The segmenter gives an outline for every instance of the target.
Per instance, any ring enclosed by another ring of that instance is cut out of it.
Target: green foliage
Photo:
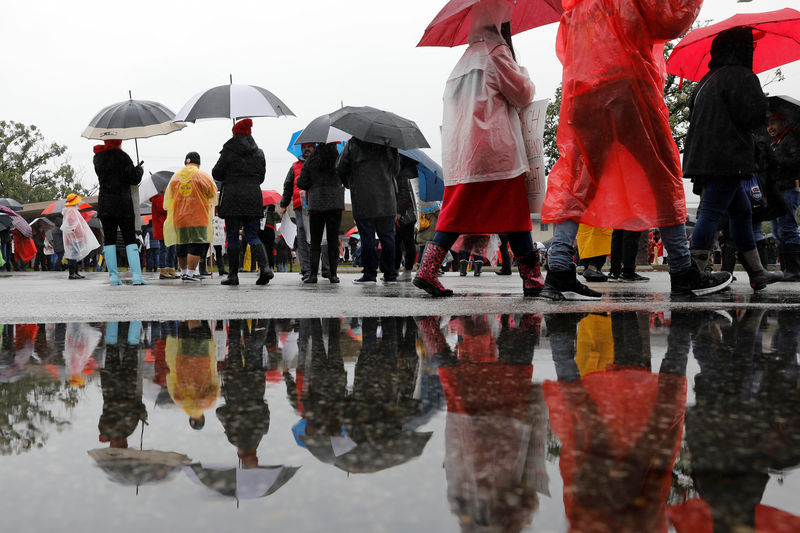
[[[544,136],[545,173],[548,174],[555,163],[559,156],[556,141],[556,136],[561,105],[562,93],[562,88],[560,84],[555,92],[554,97],[548,106],[546,114]]]
[[[84,195],[91,194],[80,183],[73,168],[65,157],[66,147],[55,143],[48,144],[40,130],[34,125],[27,126],[13,121],[0,121],[0,196],[13,198],[24,204],[29,203],[47,201],[62,198],[73,192]]]
[[[689,101],[697,83],[683,80],[672,74],[667,74],[664,91],[664,96],[667,107],[669,111],[669,121],[674,140],[681,154],[684,149],[685,140],[689,124]],[[666,61],[678,41],[678,39],[665,44],[664,55]]]

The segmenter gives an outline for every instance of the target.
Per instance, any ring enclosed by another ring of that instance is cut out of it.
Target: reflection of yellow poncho
[[[168,391],[175,404],[180,406],[191,418],[199,418],[203,412],[215,406],[220,389],[220,379],[217,372],[215,359],[216,349],[214,341],[210,339],[204,339],[200,342],[196,339],[178,339],[168,335],[166,342],[166,361],[170,371],[167,377],[167,385]],[[186,356],[186,352],[195,354]]]
[[[605,371],[608,366],[614,363],[614,343],[612,333],[612,316],[588,315],[579,321],[577,332],[576,363],[582,377],[594,372]]]
[[[217,205],[217,190],[213,180],[208,174],[202,171],[195,165],[188,165],[173,175],[165,191],[164,205],[168,214],[163,227],[164,239],[167,246],[175,244],[208,243],[213,240],[213,215],[211,207]]]

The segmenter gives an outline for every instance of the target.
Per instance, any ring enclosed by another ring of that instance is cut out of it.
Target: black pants
[[[123,241],[125,246],[132,244],[137,244],[133,217],[121,217],[106,215],[100,217],[104,234],[104,246],[117,245],[117,227],[122,234]]]
[[[309,212],[310,245],[311,257],[316,259],[316,264],[311,264],[311,272],[315,274],[318,270],[319,266],[319,256],[321,252],[321,243],[324,230],[326,236],[330,275],[335,276],[338,263],[338,233],[341,222],[341,212]]]
[[[641,231],[632,231],[616,229],[612,232],[611,249],[610,272],[614,274],[624,274],[629,275],[635,273],[636,263],[636,259]]]
[[[409,224],[396,227],[395,240],[395,269],[399,270],[402,261],[403,253],[405,251],[405,267],[407,271],[413,269],[416,259],[417,249],[414,234],[414,224]]]
[[[197,256],[201,258],[201,261],[205,257],[204,253],[206,244],[202,243],[189,243],[185,244],[177,244],[176,254],[178,258],[184,258],[188,255],[192,255]]]
[[[509,239],[507,234],[498,234],[500,241],[500,251],[501,259],[502,263],[501,272],[507,273],[511,273],[511,260],[509,251],[508,247],[509,243]]]
[[[269,265],[271,269],[275,269],[275,230],[271,227],[266,227],[259,231],[259,237],[265,248]]]
[[[223,256],[223,249],[221,245],[215,245],[214,248],[215,255],[218,268],[222,268],[222,270],[225,270],[225,266]]]

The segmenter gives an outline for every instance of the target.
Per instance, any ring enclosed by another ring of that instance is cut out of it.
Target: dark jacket
[[[251,135],[242,134],[234,136],[225,143],[220,153],[220,157],[212,171],[213,178],[223,184],[222,193],[218,213],[220,218],[241,217],[254,217],[260,219],[263,215],[263,203],[260,185],[265,180],[266,162],[263,151],[259,148]]]
[[[307,191],[307,200],[309,212],[321,212],[342,211],[344,207],[344,188],[336,172],[336,164],[338,152],[335,144],[320,144],[303,166],[300,176],[297,181],[297,188]]]
[[[690,100],[690,124],[686,140],[683,164],[685,177],[695,179],[702,176],[734,176],[738,179],[750,178],[755,170],[756,162],[753,133],[764,124],[767,110],[767,99],[763,93],[758,79],[752,70],[753,39],[751,31],[730,30],[720,34],[712,43],[710,70],[697,86]]]
[[[336,170],[343,184],[350,189],[354,219],[360,219],[393,216],[397,214],[396,193],[397,189],[396,178],[400,168],[399,155],[396,148],[359,140],[354,137],[348,142],[336,163]]]
[[[770,142],[766,150],[765,159],[767,179],[776,185],[780,191],[795,188],[800,177],[800,132],[796,129],[791,129]]]
[[[403,217],[399,221],[401,225],[408,225],[416,223],[416,205],[414,197],[414,193],[411,186],[410,180],[418,178],[417,169],[417,162],[410,158],[401,155],[401,165],[397,180],[397,212]]]
[[[133,162],[126,152],[120,149],[106,149],[94,155],[93,162],[96,174],[99,182],[98,205],[98,217],[111,216],[123,219],[133,219],[134,215],[131,193],[131,186],[140,184],[144,169],[140,166],[134,166]]]
[[[64,251],[63,236],[63,232],[58,225],[51,230],[51,236],[54,253],[58,255],[63,255]]]

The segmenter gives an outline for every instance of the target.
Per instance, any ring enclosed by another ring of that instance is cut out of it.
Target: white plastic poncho
[[[62,211],[63,221],[61,227],[63,236],[64,252],[64,257],[69,260],[81,260],[94,250],[100,246],[91,229],[80,213],[77,206],[66,206]]]
[[[443,126],[442,131],[444,180],[446,186],[468,183],[485,182],[515,178],[529,170],[518,110],[533,101],[535,88],[526,70],[517,65],[499,32],[500,24],[511,19],[511,4],[506,0],[481,0],[472,9],[468,48],[450,75],[445,88]]]

